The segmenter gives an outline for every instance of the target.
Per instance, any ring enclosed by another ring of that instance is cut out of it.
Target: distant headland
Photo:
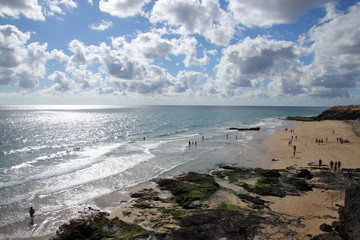
[[[350,105],[346,106],[334,106],[324,111],[320,114],[316,116],[307,117],[301,116],[289,117],[285,118],[288,120],[305,121],[311,121],[332,120],[356,120],[360,119],[360,105]]]

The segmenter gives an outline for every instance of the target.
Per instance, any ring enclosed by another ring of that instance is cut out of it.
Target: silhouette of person
[[[30,207],[29,212],[31,220],[32,222],[34,219],[35,209],[32,207]]]

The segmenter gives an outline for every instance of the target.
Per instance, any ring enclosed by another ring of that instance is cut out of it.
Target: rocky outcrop
[[[340,240],[344,239],[349,240],[355,240],[360,239],[360,185],[354,185],[345,190],[345,206],[339,210],[340,220],[334,222],[331,226],[327,224],[322,224],[319,229],[328,233],[321,234],[312,238],[311,240]]]
[[[351,105],[347,106],[335,106],[328,109],[324,111],[320,114],[317,116],[306,117],[302,116],[297,116],[289,117],[285,118],[288,120],[301,121],[311,121],[332,120],[356,120],[360,118],[360,105]]]
[[[239,128],[233,127],[228,129],[230,130],[245,131],[259,131],[260,129],[260,127],[245,128]]]
[[[359,118],[360,118],[360,105],[352,105],[348,106],[336,106],[324,111],[316,117],[315,116],[315,120],[355,120]]]
[[[102,212],[96,214],[92,214],[84,218],[71,220],[70,222],[61,226],[57,232],[55,237],[52,237],[51,240],[71,240],[76,239],[80,240],[93,239],[105,239],[124,240],[133,239],[135,240],[148,239],[148,238],[152,232],[144,229],[138,225],[127,223],[116,218],[111,220],[106,217],[109,214]]]
[[[181,206],[186,209],[198,208],[201,202],[207,199],[214,193],[219,189],[219,185],[215,181],[213,177],[207,174],[196,173],[194,172],[189,172],[188,174],[178,177],[174,179],[159,179],[157,182],[161,190],[165,190],[170,191],[173,195],[176,202]]]
[[[344,223],[344,230],[347,235],[348,239],[360,239],[360,185],[355,185],[345,191],[345,206],[343,212],[341,216],[341,219]]]
[[[161,238],[157,237],[156,239],[177,240],[184,240],[193,239],[202,240],[217,239],[240,240],[252,239],[261,225],[267,223],[267,219],[246,210],[241,211],[221,210],[210,210],[206,211],[197,211],[187,216],[181,221],[180,228],[169,234],[167,234],[166,238]]]

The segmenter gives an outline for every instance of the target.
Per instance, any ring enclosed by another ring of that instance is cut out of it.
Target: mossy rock
[[[106,213],[101,212],[95,215],[92,215],[82,219],[78,219],[72,220],[68,223],[61,226],[59,228],[52,240],[71,240],[76,239],[80,240],[91,239],[97,239],[101,240],[110,239],[114,240],[137,239],[147,239],[152,232],[148,231],[137,225],[127,223],[116,218],[112,219],[108,219]]]
[[[195,173],[194,171],[179,177],[175,179],[161,179],[157,181],[157,183],[161,190],[167,190],[171,192],[174,196],[175,201],[184,208],[195,208],[205,200],[209,199],[209,197],[219,189],[219,185],[215,181],[213,177],[207,174]]]
[[[226,210],[235,211],[239,211],[242,209],[239,206],[225,202],[223,202],[219,204],[218,209]]]

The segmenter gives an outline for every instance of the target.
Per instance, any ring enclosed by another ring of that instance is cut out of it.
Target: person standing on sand
[[[319,168],[321,168],[322,164],[322,160],[320,158],[319,160]]]
[[[334,163],[332,160],[330,163],[330,170],[332,170]]]

